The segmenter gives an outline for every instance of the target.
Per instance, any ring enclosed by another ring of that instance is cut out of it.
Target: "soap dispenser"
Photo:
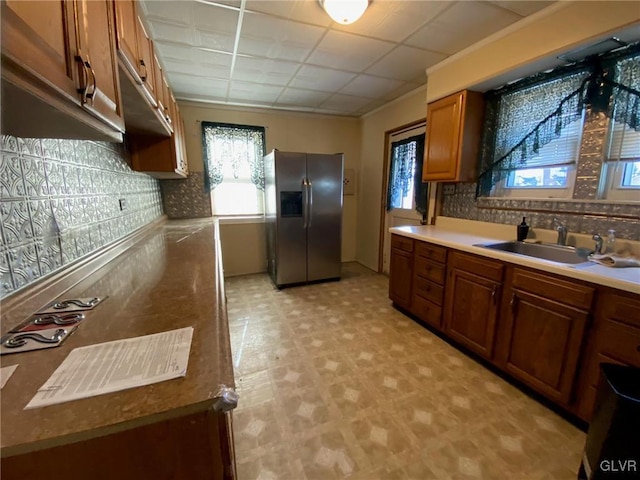
[[[605,252],[609,254],[611,254],[615,253],[615,230],[613,229],[609,229],[608,231],[608,235],[606,241],[606,245]]]
[[[517,241],[523,241],[526,239],[529,229],[529,227],[526,222],[526,217],[523,217],[522,222],[517,227]]]

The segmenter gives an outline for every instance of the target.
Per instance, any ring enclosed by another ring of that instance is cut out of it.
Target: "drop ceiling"
[[[267,0],[173,1],[146,0],[141,2],[142,11],[169,81],[177,99],[348,116],[360,116],[425,84],[425,69],[490,35],[550,5],[554,1],[477,1],[373,0],[361,19],[349,26],[334,23],[315,0],[271,1]]]

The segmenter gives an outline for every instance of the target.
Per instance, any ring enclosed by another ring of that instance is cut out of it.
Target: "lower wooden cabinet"
[[[515,268],[512,273],[502,310],[499,345],[496,360],[499,366],[516,378],[522,381],[547,397],[565,406],[570,404],[580,354],[594,291],[591,287],[545,275]]]
[[[580,385],[581,386],[578,397],[578,415],[585,420],[590,420],[595,402],[596,390],[599,379],[601,363],[610,363],[633,366],[640,368],[640,299],[631,295],[624,295],[610,291],[606,291],[599,295],[596,303],[594,328],[589,340],[583,363],[584,367]]]
[[[640,296],[547,273],[397,235],[392,235],[391,263],[389,297],[398,305],[454,341],[489,361],[506,373],[549,399],[566,410],[588,421],[593,410],[601,363],[613,363],[640,367]]]
[[[402,237],[396,235],[392,235],[391,242],[390,265],[389,298],[398,305],[406,309],[410,309],[411,305],[412,285],[413,257],[413,240]]]
[[[495,335],[500,301],[502,267],[500,263],[453,251],[450,255],[446,293],[444,320],[444,331],[452,338],[476,353],[490,360],[493,355]]]

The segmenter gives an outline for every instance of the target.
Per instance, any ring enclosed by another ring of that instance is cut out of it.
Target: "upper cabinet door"
[[[153,107],[157,107],[157,101],[156,86],[154,76],[154,56],[151,41],[147,33],[141,18],[137,15],[137,39],[140,77],[143,85],[148,93],[148,97]]]
[[[427,108],[427,131],[423,170],[423,181],[477,181],[476,177],[478,157],[484,112],[484,101],[481,93],[468,91],[462,91],[429,104]]]
[[[2,29],[2,46],[3,70],[6,66],[4,60],[9,60],[16,66],[34,75],[71,101],[79,105],[80,101],[77,90],[73,48],[75,35],[73,9],[70,3],[62,1],[48,1],[28,2],[17,0],[8,0],[1,3]]]
[[[78,0],[76,4],[77,10],[77,47],[76,54],[81,60],[81,100],[85,108],[120,131],[124,131],[124,123],[121,106],[115,44],[115,32],[113,20],[113,5],[111,0]]]
[[[135,82],[139,84],[142,83],[140,70],[138,38],[137,31],[137,18],[135,0],[119,0],[115,2],[117,29],[116,43],[119,55],[124,65],[134,78]]]

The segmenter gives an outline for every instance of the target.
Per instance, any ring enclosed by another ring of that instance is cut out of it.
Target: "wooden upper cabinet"
[[[119,0],[115,2],[117,29],[117,47],[120,59],[124,65],[129,71],[137,83],[141,84],[140,61],[141,57],[139,53],[137,28],[138,19],[135,0]]]
[[[149,94],[149,99],[153,107],[157,107],[156,94],[156,89],[154,77],[154,67],[152,43],[147,33],[141,18],[137,15],[137,30],[136,28],[137,38],[140,78],[144,87]]]
[[[481,93],[464,90],[429,104],[427,108],[427,131],[423,170],[423,181],[451,181],[470,182],[476,180],[478,158],[484,113],[484,101]]]
[[[173,132],[170,138],[146,135],[129,135],[131,150],[132,168],[137,171],[145,172],[154,177],[163,179],[182,178],[188,176],[188,167],[185,144],[184,128],[177,104],[169,91],[167,107],[173,118]]]
[[[77,75],[71,47],[75,38],[73,5],[62,1],[49,1],[27,2],[19,0],[9,0],[2,3],[2,46],[3,68],[6,59],[14,62],[38,77],[63,94],[72,102],[79,104],[80,100],[77,91]]]
[[[115,32],[113,28],[113,5],[111,1],[82,0],[77,2],[78,23],[77,50],[77,57],[80,61],[82,84],[81,100],[85,108],[120,130],[124,132],[124,125],[119,88],[118,70],[115,46]]]
[[[2,133],[26,137],[68,138],[122,141],[123,124],[120,102],[119,84],[115,67],[115,44],[111,1],[46,1],[38,2],[10,1],[2,2],[2,116],[3,120]]]

